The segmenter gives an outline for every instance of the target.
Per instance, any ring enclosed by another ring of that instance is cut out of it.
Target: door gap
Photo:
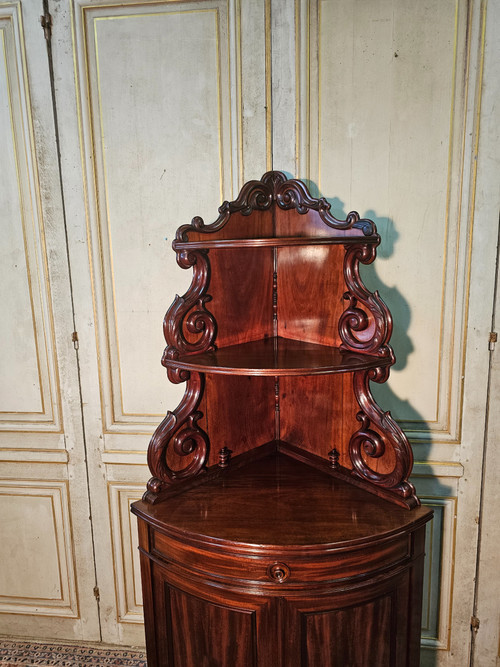
[[[482,455],[482,462],[480,486],[479,512],[477,540],[476,561],[474,584],[474,590],[473,607],[471,621],[470,667],[474,667],[475,661],[475,651],[476,637],[479,626],[480,619],[477,618],[480,569],[483,520],[484,492],[484,482],[486,474],[487,450],[488,446],[489,434],[490,394],[492,378],[492,351],[490,348],[490,355],[488,369],[484,435]],[[500,273],[499,267],[500,257],[500,224],[499,224],[497,240],[497,247],[492,308],[491,327],[490,332],[496,331],[496,307]],[[485,345],[489,342],[485,340]]]
[[[64,229],[65,246],[68,271],[72,318],[72,332],[77,332],[76,323],[72,276],[71,270],[65,201],[64,185],[62,175],[62,169],[59,130],[55,91],[55,82],[53,62],[52,45],[53,28],[49,5],[49,0],[42,0],[42,26],[44,30],[46,41],[52,109],[53,113],[59,184],[61,193],[61,201]],[[94,526],[92,518],[92,508],[90,496],[90,484],[88,462],[88,453],[85,429],[80,362],[78,347],[75,347],[81,424],[85,461],[86,478],[88,505],[91,534],[94,577],[94,595],[96,600],[100,642],[102,639],[102,627],[99,595],[95,595],[95,592],[98,588]]]

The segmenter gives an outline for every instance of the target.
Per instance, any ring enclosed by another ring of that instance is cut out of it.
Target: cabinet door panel
[[[177,589],[171,588],[166,583],[165,590],[170,624],[172,628],[172,665],[198,665],[202,667],[210,667],[214,665],[256,665],[256,622],[254,610],[236,609],[227,606],[214,604]]]
[[[302,662],[309,667],[322,667],[326,665],[337,667],[370,665],[372,667],[388,667],[395,664],[391,659],[391,643],[380,641],[380,636],[390,636],[393,606],[391,596],[385,596],[374,601],[349,608],[317,613],[305,614],[302,618],[302,628],[303,642],[306,659]]]
[[[278,653],[277,642],[272,639],[277,636],[277,623],[276,602],[270,599],[223,592],[206,585],[194,582],[190,576],[181,577],[154,565],[154,609],[152,622],[156,625],[156,656],[148,654],[148,667],[254,667],[278,664]],[[146,607],[146,617],[149,611]]]
[[[291,600],[286,603],[286,627],[293,629],[289,634],[284,659],[287,667],[402,667],[415,667],[415,658],[418,666],[418,649],[412,657],[408,650],[415,638],[408,637],[408,628],[414,617],[420,617],[420,606],[412,591],[412,586],[416,585],[409,570],[389,579],[382,580],[348,592]],[[412,631],[418,636],[418,622]]]

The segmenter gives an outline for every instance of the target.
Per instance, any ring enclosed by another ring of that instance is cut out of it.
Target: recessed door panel
[[[196,580],[192,573],[186,572],[180,575],[153,565],[154,603],[153,621],[156,629],[156,649],[148,654],[148,664],[152,667],[265,667],[279,664],[278,627],[277,601],[266,597],[230,592]],[[150,612],[146,605],[146,619]]]
[[[334,667],[360,667],[370,665],[370,667],[389,667],[396,664],[391,658],[391,642],[380,641],[380,636],[391,637],[392,600],[389,595],[374,601],[357,606],[331,611],[304,615],[302,619],[303,642],[306,659],[302,664],[311,667],[323,667],[327,665]]]
[[[237,610],[211,603],[176,589],[167,588],[169,601],[170,620],[172,627],[172,645],[173,665],[198,665],[202,667],[214,665],[229,666],[243,665],[254,666],[256,650],[255,611]]]

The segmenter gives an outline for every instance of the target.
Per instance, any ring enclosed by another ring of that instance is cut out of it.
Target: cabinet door
[[[154,622],[156,638],[155,656],[148,650],[148,667],[253,667],[279,664],[279,647],[277,627],[278,622],[277,601],[266,597],[227,593],[207,585],[186,582],[192,577],[181,578],[154,564],[153,569]],[[146,618],[149,612],[146,605]]]
[[[289,667],[366,667],[413,667],[419,664],[418,631],[419,612],[417,612],[417,625],[409,621],[411,577],[408,571],[387,581],[351,592],[325,596],[318,596],[287,601],[285,615],[286,642],[283,664]],[[414,628],[413,633],[418,642],[413,641],[408,632],[409,627]]]

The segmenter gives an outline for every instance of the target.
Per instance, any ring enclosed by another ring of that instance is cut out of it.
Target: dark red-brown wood
[[[170,382],[185,383],[185,394],[178,407],[168,413],[151,440],[147,459],[153,476],[142,501],[132,506],[138,517],[149,667],[328,667],[418,667],[425,524],[433,514],[421,507],[409,478],[413,461],[410,445],[396,422],[374,400],[369,383],[386,381],[395,358],[389,343],[393,326],[390,312],[377,292],[371,293],[362,282],[359,265],[373,263],[380,240],[373,223],[351,212],[344,221],[332,217],[327,200],[312,198],[303,183],[270,171],[259,180],[246,183],[235,201],[222,203],[217,220],[207,226],[199,217],[178,230],[173,246],[180,266],[193,272],[192,282],[185,295],[176,297],[164,320],[166,347],[162,360]]]
[[[280,412],[284,410],[285,438],[319,455],[327,456],[333,446],[339,453],[340,464],[385,498],[388,491],[411,507],[419,503],[409,479],[413,458],[407,439],[391,417],[378,408],[369,389],[369,381],[384,382],[395,359],[389,341],[392,330],[392,317],[378,294],[369,292],[362,282],[358,265],[373,262],[379,239],[372,221],[363,220],[353,211],[343,222],[332,217],[326,200],[312,198],[302,182],[287,179],[280,172],[269,172],[259,181],[247,182],[236,201],[222,204],[217,221],[207,226],[199,217],[179,229],[174,244],[180,266],[193,270],[193,281],[185,296],[177,297],[166,315],[164,327],[167,344],[163,359],[170,381],[188,383],[183,401],[161,424],[150,443],[148,459],[153,476],[148,486],[147,498],[152,501],[171,483],[202,472],[214,460],[220,444],[237,453],[262,444],[249,424],[263,415],[251,405],[256,400],[242,401],[240,391],[231,396],[221,383],[205,383],[203,377],[209,374],[274,376],[274,385],[266,384],[268,395],[258,394],[258,400],[267,406],[274,398],[274,439],[282,438]],[[349,390],[343,380],[341,397],[320,412],[316,406],[328,406],[331,399],[334,382],[299,381],[285,393],[281,387],[291,387],[286,376],[326,375],[332,373],[354,374],[354,382]],[[286,397],[293,394],[301,418],[294,425]],[[245,425],[239,438],[226,415],[230,414]],[[217,425],[217,432],[202,428],[209,422]],[[311,390],[315,409],[307,410]],[[325,433],[324,444],[320,444],[319,433]]]

